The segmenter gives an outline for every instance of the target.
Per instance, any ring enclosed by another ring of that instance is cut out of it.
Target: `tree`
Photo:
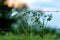
[[[9,16],[9,13],[10,12],[12,8],[10,8],[7,6],[3,4],[0,4],[0,30],[6,30],[11,27],[6,27],[9,26],[12,22],[14,20],[11,20],[8,18]],[[7,18],[6,16],[7,16],[8,16]]]

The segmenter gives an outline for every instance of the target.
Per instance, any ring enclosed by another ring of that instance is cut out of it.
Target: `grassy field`
[[[1,36],[3,35],[0,36],[0,40],[60,40],[60,38],[58,37],[56,37],[55,33],[54,35],[50,34],[47,34],[42,37],[44,38],[42,38],[38,35],[32,36],[34,35],[29,35],[27,36],[23,34],[21,35],[14,35],[10,34],[12,35],[5,35]]]

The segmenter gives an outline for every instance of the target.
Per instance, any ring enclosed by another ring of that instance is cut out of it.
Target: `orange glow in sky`
[[[23,0],[6,0],[4,4],[9,6],[10,7],[16,7],[14,8],[22,7],[25,3],[21,1]]]

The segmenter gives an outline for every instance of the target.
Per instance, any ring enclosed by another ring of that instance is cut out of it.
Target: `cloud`
[[[25,3],[32,9],[36,9],[43,8],[45,10],[60,10],[59,7],[60,9],[60,4],[59,0],[23,0],[21,1]]]
[[[32,7],[32,9],[37,7],[38,9],[39,7],[39,6],[50,3],[53,1],[51,0],[22,0],[22,2],[26,3],[31,9]]]
[[[33,0],[20,0],[23,2],[29,4],[35,1]]]
[[[52,2],[54,0],[39,0],[39,1],[44,3],[48,2]]]

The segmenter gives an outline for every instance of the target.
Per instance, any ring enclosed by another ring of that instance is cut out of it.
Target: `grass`
[[[40,40],[40,38],[37,34],[36,36],[28,35],[20,34],[22,35],[15,35],[9,34],[11,35],[0,35],[0,40],[38,40],[36,39]]]
[[[0,40],[60,40],[60,38],[57,38],[55,34],[51,35],[53,34],[47,34],[42,37],[44,38],[42,38],[38,35],[32,36],[34,35],[28,35],[28,36],[23,34],[21,35],[11,35],[13,34],[9,35],[0,36]]]

